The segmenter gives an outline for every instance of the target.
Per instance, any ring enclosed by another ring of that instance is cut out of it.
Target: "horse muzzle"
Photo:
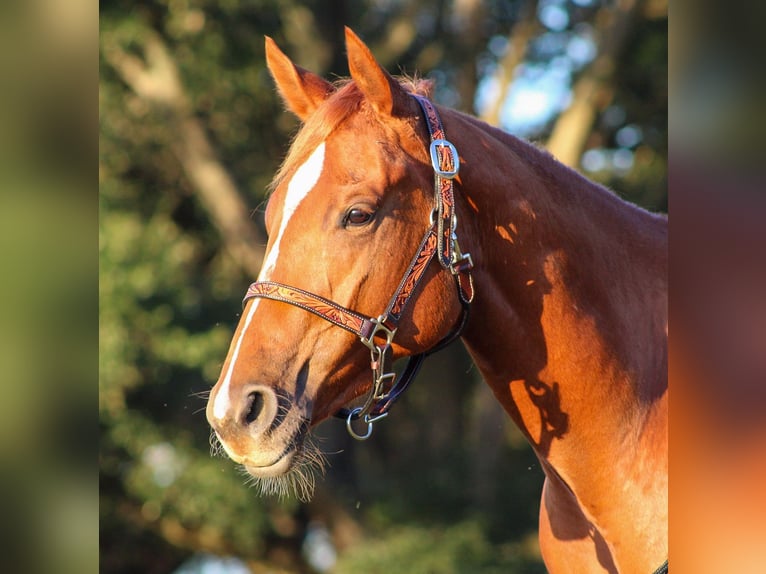
[[[206,411],[208,421],[224,451],[234,461],[243,465],[251,475],[260,477],[275,476],[289,472],[294,458],[299,451],[308,428],[307,419],[296,405],[284,405],[274,388],[259,384],[247,384],[236,387],[217,387],[211,395]]]

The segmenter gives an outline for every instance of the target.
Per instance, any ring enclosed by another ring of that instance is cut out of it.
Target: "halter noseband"
[[[243,300],[243,307],[250,298],[261,297],[294,305],[314,314],[356,335],[364,345],[370,349],[373,378],[372,388],[364,404],[352,409],[341,409],[335,416],[345,419],[349,433],[356,439],[364,440],[370,437],[374,422],[385,417],[393,404],[405,390],[419,370],[425,357],[445,347],[459,336],[467,321],[468,309],[474,294],[470,271],[473,266],[470,254],[461,252],[456,235],[457,219],[454,202],[453,181],[459,170],[459,156],[453,144],[446,140],[443,128],[435,107],[427,98],[412,94],[423,110],[430,135],[430,156],[435,175],[435,206],[431,216],[431,223],[416,253],[384,312],[376,318],[365,316],[305,290],[272,281],[258,281],[251,284]],[[386,372],[386,359],[404,310],[437,252],[441,266],[450,271],[455,278],[458,296],[464,310],[455,328],[430,350],[410,357],[406,366],[397,380],[395,371]],[[366,433],[360,435],[352,428],[352,422],[361,418],[367,425]]]

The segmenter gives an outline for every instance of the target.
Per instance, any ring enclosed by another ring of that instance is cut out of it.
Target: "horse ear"
[[[317,75],[293,64],[291,60],[280,50],[272,38],[265,36],[265,50],[268,69],[275,81],[278,90],[287,108],[303,121],[334,91],[333,85]]]
[[[368,47],[361,40],[350,28],[346,27],[345,34],[350,74],[364,95],[378,113],[389,115],[402,115],[408,110],[411,99],[407,93],[395,79],[376,61]]]

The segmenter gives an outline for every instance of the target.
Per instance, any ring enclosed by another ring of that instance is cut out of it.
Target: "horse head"
[[[251,474],[265,491],[285,493],[293,486],[299,495],[308,496],[313,482],[311,468],[321,465],[321,457],[306,439],[312,427],[345,408],[376,385],[376,361],[418,355],[438,345],[460,320],[462,308],[452,275],[439,266],[415,261],[436,242],[434,216],[434,168],[429,152],[429,131],[419,102],[412,94],[426,95],[426,82],[401,83],[388,74],[356,35],[346,29],[350,81],[334,85],[295,64],[267,37],[266,52],[268,67],[287,108],[304,123],[274,181],[265,216],[269,239],[261,273],[246,297],[244,310],[219,378],[210,395],[206,416],[225,452]],[[408,295],[392,328],[381,314],[392,309],[392,293]],[[449,220],[445,237],[454,232],[454,224]]]

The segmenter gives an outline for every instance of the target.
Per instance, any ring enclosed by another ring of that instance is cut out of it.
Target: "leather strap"
[[[454,198],[452,177],[456,175],[459,168],[459,160],[453,146],[446,141],[442,123],[434,106],[427,98],[415,95],[416,100],[424,112],[431,140],[429,149],[434,170],[434,176],[435,200],[437,212],[439,259],[441,264],[445,269],[450,267],[453,252],[452,245],[452,228],[454,212]],[[454,174],[450,177],[445,177],[445,174]]]
[[[445,139],[445,132],[435,106],[427,98],[417,95],[413,96],[423,109],[431,141],[429,149],[434,171],[434,179],[438,246],[440,263],[445,269],[449,269],[456,277],[460,299],[464,304],[468,304],[473,300],[474,290],[470,271],[473,265],[469,254],[463,254],[459,248],[456,235],[457,219],[455,209],[453,179],[457,177],[460,165],[458,153],[454,146]]]
[[[371,331],[368,318],[335,303],[327,299],[301,289],[277,282],[266,281],[252,283],[243,299],[243,308],[249,299],[260,297],[291,304],[302,308],[360,337],[367,337]]]

